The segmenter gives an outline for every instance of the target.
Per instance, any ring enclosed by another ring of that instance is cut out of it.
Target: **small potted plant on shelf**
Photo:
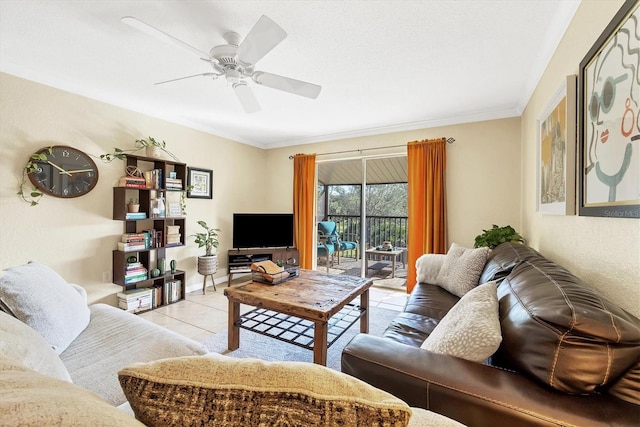
[[[219,229],[209,227],[205,221],[197,221],[197,224],[204,228],[204,232],[193,234],[192,237],[195,237],[195,242],[199,248],[205,247],[205,255],[198,256],[198,273],[204,275],[206,280],[206,276],[214,274],[217,271],[218,259],[216,254],[214,254],[214,249],[217,249],[219,244],[218,237]]]
[[[136,198],[130,198],[128,202],[127,203],[127,211],[130,213],[134,213],[139,212],[140,204],[139,205],[139,200]]]
[[[483,230],[483,233],[475,237],[475,241],[474,248],[485,247],[492,249],[502,243],[509,242],[525,242],[524,238],[520,234],[516,232],[514,228],[509,225],[501,227],[494,224],[490,230]]]

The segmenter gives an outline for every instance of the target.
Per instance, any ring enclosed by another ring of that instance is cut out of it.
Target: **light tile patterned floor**
[[[205,294],[200,290],[188,293],[185,300],[149,312],[141,313],[140,316],[150,321],[165,327],[182,335],[198,341],[203,341],[213,333],[226,330],[228,318],[228,302],[223,292],[227,282],[216,285],[218,291],[214,291],[212,286],[208,286]],[[371,287],[370,292],[370,305],[392,310],[401,311],[405,305],[407,294],[403,291],[398,291],[390,289]],[[241,310],[249,310],[253,308],[242,305]]]

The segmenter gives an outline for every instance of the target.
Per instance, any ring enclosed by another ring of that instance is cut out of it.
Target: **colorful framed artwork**
[[[192,198],[197,198],[212,199],[213,195],[213,170],[190,167],[188,167],[187,185],[188,185],[187,197]]]
[[[639,74],[640,62],[638,51],[640,44],[640,3],[634,0],[627,0],[581,62],[579,69],[579,166],[579,215],[624,218],[640,218],[640,78]]]
[[[575,184],[576,118],[576,75],[569,75],[539,117],[538,124],[537,181],[537,211],[546,214],[575,215]]]

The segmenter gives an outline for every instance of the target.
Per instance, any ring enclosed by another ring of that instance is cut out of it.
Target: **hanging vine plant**
[[[44,195],[36,186],[27,186],[28,176],[31,173],[38,172],[38,162],[47,162],[47,155],[52,153],[52,145],[48,149],[47,154],[44,153],[35,153],[31,155],[29,161],[27,162],[22,170],[22,178],[19,189],[18,194],[22,199],[24,201],[32,206],[36,206]]]
[[[174,154],[167,150],[165,141],[159,142],[150,136],[146,139],[139,139],[135,141],[134,149],[123,150],[115,146],[113,152],[99,155],[99,157],[103,162],[108,163],[116,159],[125,160],[127,154],[131,154],[150,147],[155,147],[164,152],[176,161],[180,161]]]

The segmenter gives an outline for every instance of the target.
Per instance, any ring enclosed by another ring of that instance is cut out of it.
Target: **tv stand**
[[[234,274],[243,274],[251,272],[251,263],[269,260],[276,262],[281,260],[284,265],[290,267],[299,265],[299,251],[295,248],[259,248],[255,249],[232,249],[228,251],[228,286],[230,286]]]

